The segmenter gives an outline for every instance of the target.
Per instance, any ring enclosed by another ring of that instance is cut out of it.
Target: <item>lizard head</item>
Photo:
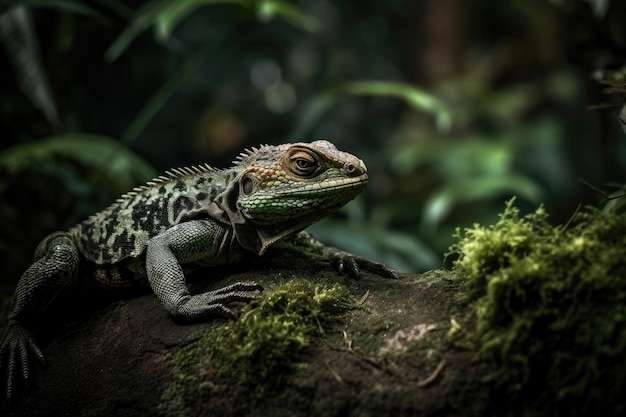
[[[237,208],[247,221],[254,225],[261,239],[261,254],[271,244],[289,234],[302,230],[311,224],[329,215],[356,197],[366,187],[368,179],[366,166],[360,159],[348,153],[340,151],[329,141],[319,140],[311,143],[297,143],[274,146],[265,146],[243,153],[236,162],[241,170],[238,180],[239,191],[237,202]]]

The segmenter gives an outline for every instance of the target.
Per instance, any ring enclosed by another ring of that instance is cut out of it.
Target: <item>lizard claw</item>
[[[346,252],[330,246],[326,246],[322,243],[316,240],[307,231],[303,231],[292,237],[292,242],[297,245],[310,247],[327,257],[336,271],[340,274],[346,273],[352,278],[357,280],[360,276],[360,271],[365,270],[387,278],[397,279],[399,277],[396,271],[383,264]]]
[[[31,360],[32,356],[36,357],[42,366],[45,366],[45,359],[43,354],[36,342],[32,332],[18,324],[12,324],[7,327],[2,344],[0,346],[0,370],[6,369],[6,377],[7,385],[6,389],[7,401],[11,403],[20,384],[23,388],[27,388],[31,375]],[[21,379],[20,383],[17,379]]]
[[[357,280],[360,276],[360,271],[365,270],[372,272],[387,278],[397,279],[399,277],[396,271],[383,264],[343,251],[333,247],[324,247],[323,252],[329,259],[336,271],[340,274],[346,273],[352,278]]]
[[[193,321],[213,316],[217,316],[229,318],[234,318],[238,315],[228,306],[234,303],[247,303],[257,298],[260,293],[263,289],[262,285],[252,282],[239,282],[234,284],[215,290],[183,298],[176,311],[172,313],[174,318],[185,321]]]

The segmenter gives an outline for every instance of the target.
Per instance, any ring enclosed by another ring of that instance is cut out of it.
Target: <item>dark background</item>
[[[0,254],[3,282],[8,292],[30,260],[37,242],[49,232],[68,227],[110,203],[122,193],[172,167],[205,163],[225,168],[244,147],[324,138],[365,160],[371,176],[367,191],[336,216],[311,228],[314,235],[324,241],[389,264],[403,272],[419,272],[441,266],[456,227],[493,223],[511,195],[525,212],[544,203],[554,223],[565,223],[580,204],[598,205],[605,197],[594,188],[619,195],[624,182],[626,146],[617,116],[624,84],[626,8],[620,1],[538,0],[310,1],[245,1],[233,2],[24,0],[0,2]],[[194,6],[186,15],[177,15],[180,5]],[[159,31],[177,17],[171,34]]]

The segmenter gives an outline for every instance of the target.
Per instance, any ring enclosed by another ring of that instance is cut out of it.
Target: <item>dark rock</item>
[[[455,298],[456,285],[443,270],[419,275],[404,275],[397,281],[365,273],[358,282],[337,276],[337,280],[346,283],[365,307],[347,312],[340,321],[315,341],[303,359],[308,366],[288,376],[281,390],[265,397],[247,401],[250,395],[235,384],[229,385],[205,402],[193,403],[191,415],[284,416],[350,416],[365,415],[388,416],[483,415],[487,402],[487,389],[480,383],[481,369],[471,364],[469,352],[454,348],[448,335],[453,317],[463,314]],[[8,416],[155,416],[166,408],[171,415],[177,404],[163,405],[163,393],[170,380],[179,376],[173,357],[175,352],[199,332],[209,332],[223,320],[193,325],[180,325],[171,320],[151,293],[89,309],[70,326],[49,328],[40,340],[49,365],[38,372],[32,388],[26,392],[20,403],[8,409]],[[193,290],[200,291],[238,281],[256,281],[267,287],[272,285],[279,277],[289,277],[294,274],[319,274],[319,265],[312,264],[300,271],[298,265],[276,267],[236,273],[224,279],[199,282]],[[188,404],[181,416],[190,411]]]

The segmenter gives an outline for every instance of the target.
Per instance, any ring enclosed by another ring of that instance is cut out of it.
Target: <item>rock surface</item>
[[[480,383],[481,369],[472,363],[470,353],[453,347],[448,336],[452,319],[464,314],[456,298],[456,285],[444,271],[433,271],[420,275],[403,275],[396,281],[365,273],[358,282],[337,275],[337,281],[346,283],[365,307],[350,310],[315,340],[302,359],[307,365],[292,374],[276,376],[286,380],[281,390],[249,401],[251,395],[236,384],[236,378],[207,400],[185,405],[162,403],[172,399],[163,395],[169,382],[180,376],[172,357],[182,345],[223,324],[223,320],[191,325],[180,325],[171,320],[153,295],[147,294],[80,309],[72,324],[56,324],[40,329],[40,340],[49,365],[39,371],[33,384],[20,403],[7,409],[2,403],[3,415],[37,417],[50,416],[143,416],[176,415],[219,416],[367,416],[407,416],[484,415],[488,400],[488,390]],[[194,282],[192,290],[196,292],[238,281],[256,281],[267,287],[296,274],[313,276],[330,270],[329,266],[316,262],[300,262],[288,254],[272,264],[232,267],[200,272],[213,278]],[[64,302],[63,322],[76,313],[69,299]]]

